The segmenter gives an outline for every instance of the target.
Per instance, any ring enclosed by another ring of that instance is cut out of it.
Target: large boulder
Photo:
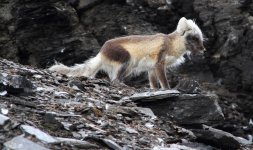
[[[163,118],[166,120],[175,120],[177,123],[185,125],[206,124],[211,124],[224,121],[224,117],[223,113],[218,103],[218,96],[211,94],[181,94],[176,90],[166,90],[164,91],[157,91],[151,92],[137,93],[130,97],[130,99],[142,106],[151,108],[155,114],[159,117]]]

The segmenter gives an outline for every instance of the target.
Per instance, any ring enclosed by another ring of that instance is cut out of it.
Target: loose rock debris
[[[211,121],[207,119],[196,121],[189,116],[184,112],[192,109],[190,108],[179,108],[179,106],[190,107],[194,107],[198,106],[198,101],[202,103],[208,102],[218,109],[213,110],[213,117],[218,116],[222,116],[222,112],[217,101],[204,95],[196,94],[181,94],[178,90],[154,91],[143,90],[144,93],[137,93],[135,88],[122,85],[114,85],[107,81],[102,79],[70,78],[44,70],[37,69],[27,66],[23,66],[0,58],[0,76],[1,90],[0,103],[1,110],[0,119],[0,148],[9,149],[37,149],[41,150],[48,149],[138,149],[192,149],[207,148],[212,149],[214,145],[208,146],[210,143],[201,144],[196,142],[200,136],[195,136],[191,129],[186,129],[176,124],[211,123]],[[166,106],[169,101],[174,108],[168,106],[169,110],[161,109],[159,110],[170,115],[174,115],[175,119],[171,118],[163,119],[164,116],[159,113],[156,108],[149,106],[145,103],[162,104]],[[249,141],[246,145],[239,144],[239,148],[242,146],[248,146],[251,142]],[[189,119],[184,121],[181,115]],[[15,83],[10,81],[15,77]],[[210,108],[206,113],[212,113]],[[13,87],[11,91],[9,87]]]

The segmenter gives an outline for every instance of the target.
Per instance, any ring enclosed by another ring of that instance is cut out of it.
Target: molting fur
[[[117,38],[105,42],[97,56],[88,60],[82,64],[79,64],[72,67],[68,67],[61,64],[55,65],[49,68],[49,70],[58,72],[64,74],[68,76],[79,76],[94,77],[96,73],[100,70],[102,70],[107,73],[111,81],[121,81],[125,77],[134,74],[138,74],[141,72],[147,71],[149,75],[150,87],[153,88],[158,88],[158,81],[162,88],[170,88],[167,80],[165,71],[167,66],[174,66],[179,64],[183,62],[184,60],[183,54],[190,52],[194,54],[201,52],[205,49],[203,45],[203,36],[201,31],[197,25],[191,20],[188,20],[184,17],[179,20],[176,30],[172,33],[167,35],[166,34],[146,35],[135,35]]]

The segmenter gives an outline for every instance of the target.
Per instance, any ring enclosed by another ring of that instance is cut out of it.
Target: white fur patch
[[[57,64],[50,67],[49,69],[50,71],[54,71],[62,74],[68,74],[70,70],[70,68],[62,64],[58,64],[57,62]]]
[[[182,54],[179,58],[175,59],[174,62],[171,63],[168,67],[172,68],[176,68],[185,62],[184,54],[185,55],[186,54],[188,56],[192,53],[189,51],[185,52],[187,53]]]
[[[177,59],[171,64],[170,63],[169,67],[174,68],[178,67],[179,66],[185,62],[185,58],[182,56],[184,55],[181,56]]]
[[[191,28],[192,32],[194,32],[194,33],[199,35],[202,42],[203,40],[203,36],[202,32],[195,22],[194,21],[189,19],[188,21],[187,19],[187,23],[190,28]]]
[[[133,67],[131,73],[134,73],[132,74],[137,75],[141,73],[142,72],[144,72],[152,69],[152,67],[153,69],[155,65],[155,61],[152,59],[148,57],[145,57],[143,58],[139,61],[138,62],[136,61],[131,64]]]
[[[188,20],[184,17],[182,17],[179,21],[177,26],[177,30],[176,31],[182,35],[186,32],[192,32],[193,34],[197,34],[199,35],[201,40],[203,41],[204,40],[203,38],[203,34],[199,27],[198,26],[193,20],[189,19]]]
[[[101,58],[99,53],[97,56],[88,60],[82,64],[76,64],[75,66],[69,67],[62,64],[58,64],[54,65],[49,68],[50,71],[54,71],[59,73],[64,74],[70,77],[80,77],[78,76],[92,77],[90,78],[94,77],[97,72],[101,67]]]

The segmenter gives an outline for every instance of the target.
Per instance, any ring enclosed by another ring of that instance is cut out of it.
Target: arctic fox
[[[182,61],[184,53],[190,52],[194,54],[199,53],[203,53],[205,49],[203,45],[203,36],[201,31],[199,27],[192,20],[188,20],[183,16],[179,21],[176,29],[173,33],[169,34],[141,35],[134,35],[122,37],[117,38],[109,40],[105,42],[100,51],[96,56],[88,60],[82,64],[78,64],[72,67],[68,67],[62,64],[56,64],[49,68],[49,70],[54,71],[74,77],[79,76],[94,77],[99,70],[102,70],[107,73],[111,81],[122,81],[123,78],[132,74],[138,74],[147,71],[149,79],[150,87],[151,89],[158,88],[158,80],[162,89],[170,88],[167,80],[165,71],[166,67]]]

